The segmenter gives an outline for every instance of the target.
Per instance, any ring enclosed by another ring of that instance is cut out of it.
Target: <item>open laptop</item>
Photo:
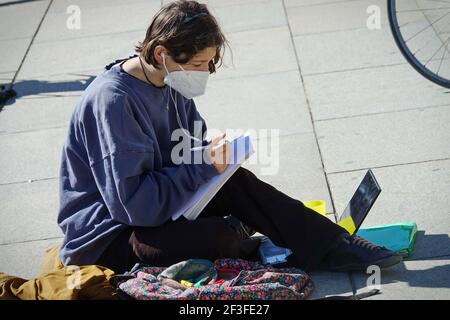
[[[349,202],[347,206],[339,218],[338,223],[347,219],[347,218],[351,218],[352,231],[354,227],[355,229],[353,233],[356,233],[362,224],[372,207],[381,192],[381,189],[372,171],[369,169],[362,180]],[[272,241],[268,237],[264,236],[261,241],[261,244],[259,248],[259,253],[261,260],[264,264],[280,264],[285,263],[287,258],[292,252],[291,250],[274,245]]]
[[[338,219],[338,223],[350,216],[352,220],[356,229],[355,232],[356,233],[362,224],[372,207],[381,192],[381,189],[372,171],[369,169],[362,180],[357,189],[353,195],[347,206],[341,215]]]

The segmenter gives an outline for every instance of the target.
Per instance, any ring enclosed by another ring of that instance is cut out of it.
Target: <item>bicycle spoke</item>
[[[406,43],[417,36],[418,35],[424,31],[431,27],[435,24],[441,20],[445,17],[449,15],[450,15],[450,11],[448,12],[430,24],[425,28],[418,32],[413,36],[406,40],[405,39],[405,43]]]
[[[444,49],[443,52],[443,56],[442,54],[441,60],[439,64],[438,70],[437,70],[436,74],[439,75],[439,72],[443,61],[446,53],[447,53],[448,50],[447,49],[450,39],[450,36],[449,36],[446,42],[447,44]]]
[[[427,47],[427,45],[431,43],[434,39],[432,37],[430,40],[425,43],[425,45],[424,45],[413,53],[411,53],[415,56],[423,49]]]
[[[420,0],[390,0],[388,3],[390,24],[397,45],[403,55],[411,66],[422,75],[428,79],[446,88],[450,88],[450,47],[450,0],[436,0],[432,1]]]
[[[450,7],[441,7],[439,8],[433,8],[417,9],[410,9],[406,10],[396,11],[398,13],[413,12],[417,12],[430,11],[439,10],[450,9]]]
[[[445,43],[442,43],[442,44],[437,50],[431,57],[423,66],[426,67],[426,66],[436,55],[441,49],[442,48],[444,48],[444,52],[446,50]]]

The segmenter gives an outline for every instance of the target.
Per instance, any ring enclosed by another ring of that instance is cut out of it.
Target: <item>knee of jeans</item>
[[[233,175],[234,177],[241,176],[247,176],[252,173],[251,171],[243,167],[239,167],[235,172]]]
[[[213,245],[221,258],[238,258],[240,253],[240,249],[241,235],[234,229],[225,221],[219,221],[215,226],[212,231],[214,240],[211,239]]]

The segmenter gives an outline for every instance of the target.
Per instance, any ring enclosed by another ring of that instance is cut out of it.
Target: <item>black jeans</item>
[[[198,258],[213,260],[220,258],[245,258],[240,247],[242,237],[222,217],[231,215],[261,233],[267,236],[277,245],[289,248],[293,251],[290,263],[307,271],[315,269],[333,245],[338,235],[347,231],[325,217],[304,206],[302,202],[288,196],[269,184],[259,179],[248,169],[240,167],[224,185],[204,209],[196,220],[188,221],[182,217],[175,221],[170,220],[161,226],[153,227],[129,227],[116,238],[105,251],[97,263],[113,270],[119,273],[130,270],[135,263],[141,262],[154,266],[167,266],[187,259]]]

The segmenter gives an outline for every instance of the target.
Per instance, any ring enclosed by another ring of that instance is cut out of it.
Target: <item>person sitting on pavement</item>
[[[230,177],[193,222],[182,217],[173,221],[172,216],[193,196],[200,186],[225,170],[229,164],[230,146],[223,133],[208,141],[204,139],[207,127],[205,121],[198,111],[193,98],[204,93],[207,79],[221,64],[227,41],[216,20],[206,6],[195,1],[176,1],[165,4],[153,18],[143,41],[136,45],[136,55],[109,64],[84,91],[73,112],[62,152],[60,172],[60,204],[57,221],[64,234],[60,257],[64,265],[102,265],[119,273],[127,271],[140,262],[153,266],[167,266],[192,258],[215,260],[221,258],[249,258],[251,253],[242,251],[242,243],[257,231],[269,237],[275,244],[293,250],[288,263],[306,271],[321,269],[336,271],[366,270],[371,265],[389,267],[402,261],[401,255],[352,235],[338,225],[260,179],[248,169],[241,167]],[[175,130],[181,130],[181,137],[206,146],[206,160],[199,163],[176,163],[171,153],[178,142],[171,139]],[[283,48],[267,48],[275,54]],[[246,80],[237,78],[232,81],[240,82]]]

